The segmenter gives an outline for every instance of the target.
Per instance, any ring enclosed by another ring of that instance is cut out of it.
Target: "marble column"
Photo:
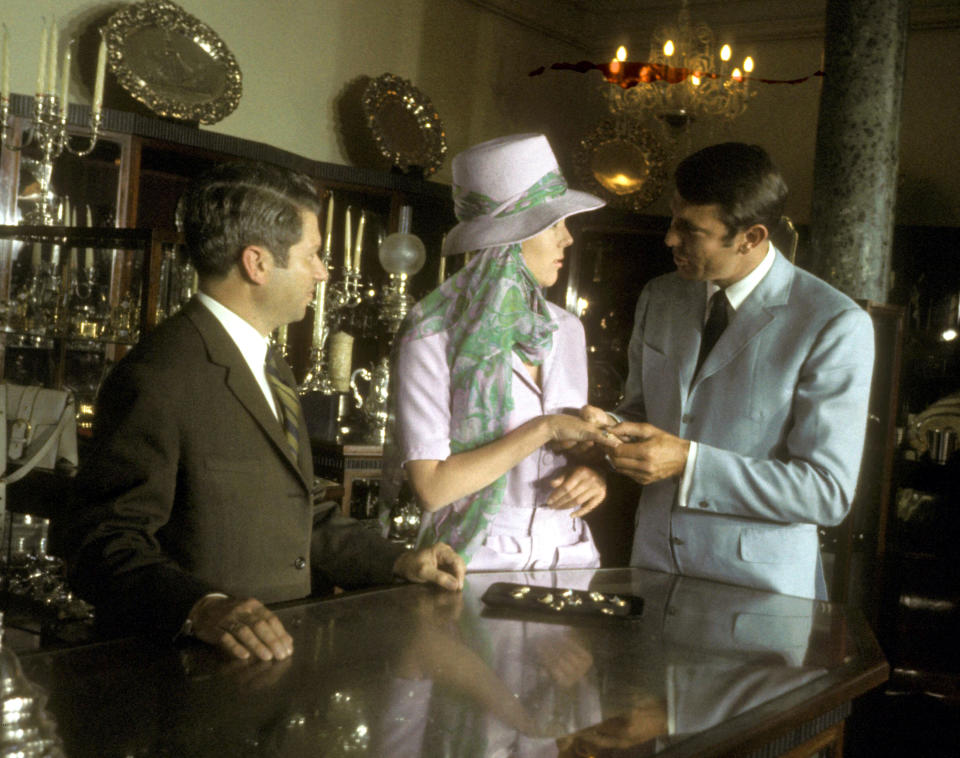
[[[910,0],[827,0],[824,77],[818,121],[811,219],[810,270],[852,297],[885,302],[888,293],[898,161],[904,64]]]

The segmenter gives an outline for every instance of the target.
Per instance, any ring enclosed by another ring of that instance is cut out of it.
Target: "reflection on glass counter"
[[[518,573],[469,574],[462,594],[412,584],[278,609],[279,617],[296,642],[293,657],[277,663],[228,662],[216,650],[190,642],[175,648],[167,641],[128,640],[58,652],[23,656],[25,675],[51,692],[50,707],[69,755],[217,756],[228,755],[314,756],[321,747],[324,756],[452,756],[717,755],[720,743],[734,750],[745,738],[771,737],[816,717],[827,726],[845,717],[838,705],[884,680],[887,666],[862,618],[840,606],[647,571],[616,569]],[[496,581],[643,596],[645,603],[641,619],[591,618],[578,623],[560,615],[490,613],[479,598]]]

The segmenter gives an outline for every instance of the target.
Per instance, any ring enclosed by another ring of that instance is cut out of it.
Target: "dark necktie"
[[[299,427],[298,423],[299,403],[295,390],[282,378],[279,361],[284,360],[273,350],[269,350],[265,362],[265,374],[277,400],[280,419],[288,447],[294,459],[298,459],[299,449]]]
[[[704,328],[694,377],[696,377],[704,361],[728,324],[728,301],[722,289],[714,293],[711,297],[709,305],[710,309],[709,315]]]

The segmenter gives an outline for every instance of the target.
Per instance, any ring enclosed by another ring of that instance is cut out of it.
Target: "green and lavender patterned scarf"
[[[506,420],[513,407],[511,355],[516,351],[526,364],[541,365],[550,348],[557,325],[550,317],[542,290],[523,260],[519,244],[486,249],[416,305],[409,314],[402,343],[445,331],[448,335],[447,360],[451,375],[450,390],[451,415],[450,434],[452,454],[468,451],[498,439],[506,433]],[[421,530],[418,547],[444,540],[468,562],[482,543],[487,527],[501,507],[506,481],[505,475],[488,486],[434,513],[430,527]]]

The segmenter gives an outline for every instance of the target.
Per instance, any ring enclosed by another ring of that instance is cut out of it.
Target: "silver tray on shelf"
[[[362,97],[362,106],[378,149],[392,164],[403,170],[413,167],[421,168],[425,177],[433,174],[442,163],[447,149],[443,125],[429,98],[406,80],[392,74],[386,73],[368,82]]]
[[[125,7],[110,17],[104,35],[107,44],[109,65],[121,85],[135,98],[160,116],[209,124],[218,122],[235,110],[242,94],[242,75],[236,59],[213,29],[168,0],[150,0]]]

